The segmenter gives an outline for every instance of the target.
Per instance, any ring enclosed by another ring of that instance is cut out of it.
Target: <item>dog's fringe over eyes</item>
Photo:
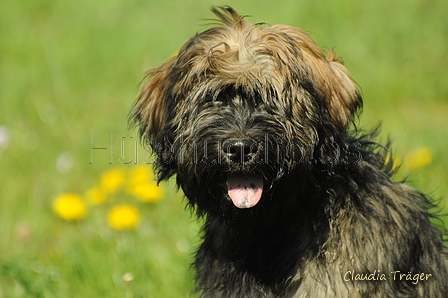
[[[197,214],[204,217],[203,242],[196,253],[195,264],[197,282],[196,291],[205,297],[448,297],[448,271],[447,250],[443,247],[442,232],[429,221],[434,216],[427,211],[432,205],[429,198],[417,190],[392,180],[392,163],[387,163],[388,147],[377,144],[374,139],[379,129],[363,135],[350,129],[363,104],[359,89],[340,59],[331,50],[327,56],[303,30],[286,25],[253,24],[229,6],[211,9],[218,19],[213,27],[190,38],[180,49],[178,54],[147,74],[145,84],[131,114],[132,121],[139,127],[142,139],[150,145],[155,155],[159,181],[176,175],[176,181]]]

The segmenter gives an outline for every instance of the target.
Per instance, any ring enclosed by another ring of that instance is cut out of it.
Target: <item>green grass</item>
[[[0,25],[0,125],[6,126],[11,135],[11,143],[0,151],[0,297],[188,297],[193,284],[193,273],[188,269],[197,243],[198,225],[186,210],[180,194],[175,195],[173,183],[166,185],[169,195],[159,204],[140,207],[144,219],[137,231],[123,232],[112,231],[106,224],[106,207],[92,208],[84,221],[73,223],[61,221],[51,210],[51,200],[61,192],[82,193],[96,182],[105,170],[120,165],[120,142],[125,141],[126,159],[130,159],[134,140],[127,128],[127,114],[138,93],[138,84],[146,70],[157,66],[175,51],[194,33],[205,28],[202,19],[211,18],[209,6],[224,4],[217,1],[113,1],[1,0]],[[335,48],[362,89],[365,102],[364,114],[360,126],[369,128],[383,121],[382,141],[389,135],[395,140],[394,152],[401,157],[415,149],[426,145],[434,154],[434,161],[411,176],[410,183],[440,200],[440,210],[447,211],[448,152],[446,148],[448,136],[448,54],[448,25],[445,14],[448,9],[448,2],[440,0],[430,1],[302,1],[293,0],[278,2],[264,0],[243,2],[233,0],[226,2],[245,14],[253,15],[250,20],[299,26],[310,32],[320,46]],[[65,171],[57,168],[57,159],[66,156],[74,164]],[[127,272],[132,273],[135,279],[129,284],[121,277]],[[89,165],[93,145],[109,149],[93,151],[94,163]]]

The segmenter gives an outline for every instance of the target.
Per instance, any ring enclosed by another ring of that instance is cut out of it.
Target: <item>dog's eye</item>
[[[213,99],[214,104],[215,103],[228,104],[237,96],[238,92],[238,91],[235,87],[230,85],[231,86],[227,86],[220,90],[219,94],[215,95]]]
[[[220,104],[224,104],[228,103],[229,99],[228,100],[228,96],[226,96],[226,94],[221,93],[213,99],[213,103]]]

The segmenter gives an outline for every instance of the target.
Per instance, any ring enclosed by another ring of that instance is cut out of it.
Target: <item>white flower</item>
[[[11,141],[11,134],[7,126],[1,125],[0,128],[0,150],[5,150],[9,145]]]

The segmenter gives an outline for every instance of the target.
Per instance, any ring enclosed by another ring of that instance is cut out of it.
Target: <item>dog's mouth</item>
[[[255,176],[242,174],[236,174],[228,176],[227,181],[227,185],[228,195],[232,201],[235,206],[239,208],[249,208],[255,206],[260,200],[262,195],[263,189],[263,179]]]

